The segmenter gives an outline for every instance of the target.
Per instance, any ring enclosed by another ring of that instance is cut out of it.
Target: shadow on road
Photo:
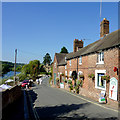
[[[65,105],[55,106],[51,107],[51,106],[46,107],[42,107],[38,108],[37,106],[36,110],[40,118],[40,120],[117,120],[117,118],[113,117],[115,118],[111,117],[113,118],[103,118],[105,119],[101,118],[89,118],[83,113],[79,113],[77,114],[76,110],[81,109],[84,107],[89,105],[89,103],[85,103],[83,104],[77,104]]]
[[[77,113],[77,110],[80,109],[84,108],[85,106],[89,106],[90,103],[84,103],[82,104],[65,104],[53,106],[39,107],[35,107],[35,111],[36,110],[40,120],[117,120],[119,119],[115,117],[113,118],[114,117],[108,118],[87,118],[89,117],[84,114],[86,113]],[[32,90],[30,90],[29,93],[31,96],[32,102],[32,106],[34,106],[34,103],[37,98],[38,95]]]

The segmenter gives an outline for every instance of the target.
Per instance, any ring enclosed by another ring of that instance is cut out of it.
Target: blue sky
[[[5,2],[7,3],[2,3],[2,60],[14,62],[14,52],[17,47],[18,51],[17,62],[26,63],[27,63],[31,60],[39,59],[41,63],[43,60],[43,58],[47,52],[48,53],[50,54],[53,61],[55,52],[60,52],[61,48],[64,46],[68,49],[69,53],[73,51],[73,41],[75,38],[80,39],[86,39],[84,42],[84,46],[85,46],[99,39],[100,37],[99,32],[100,34],[100,3],[98,2],[74,2],[59,2],[56,3],[52,2],[40,2],[36,3],[32,2],[23,2],[9,3]],[[118,29],[118,3],[112,2],[107,3],[103,2],[102,5],[102,19],[107,18],[110,22],[110,32],[112,32]]]

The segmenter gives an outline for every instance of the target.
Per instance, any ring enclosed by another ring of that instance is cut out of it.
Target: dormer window
[[[101,52],[97,54],[97,64],[104,64],[104,52]]]

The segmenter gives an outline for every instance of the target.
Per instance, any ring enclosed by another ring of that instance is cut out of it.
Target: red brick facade
[[[98,70],[104,70],[106,71],[106,75],[109,75],[111,79],[113,77],[115,77],[118,81],[120,76],[118,76],[117,72],[114,72],[113,69],[115,67],[119,68],[120,56],[120,52],[119,48],[112,48],[114,49],[109,49],[104,51],[104,64],[97,64],[97,53],[87,55],[83,56],[82,57],[82,64],[79,64],[79,58],[75,58],[68,60],[67,61],[66,69],[65,70],[65,66],[58,66],[58,67],[56,70],[53,66],[54,69],[53,70],[58,76],[58,73],[64,73],[65,77],[66,76],[65,71],[67,71],[67,76],[69,80],[70,75],[70,71],[82,72],[84,76],[83,86],[84,87],[80,88],[80,94],[90,97],[93,99],[97,100],[99,99],[99,95],[101,91],[101,89],[96,88],[95,85],[95,81],[88,77],[91,73],[95,75],[95,71]],[[115,102],[117,103],[118,102],[111,99],[109,99],[109,83],[110,82],[106,83],[106,94],[108,102],[108,103],[112,103],[111,104]],[[54,59],[54,63],[56,60],[57,59]],[[120,83],[119,84],[120,86]]]

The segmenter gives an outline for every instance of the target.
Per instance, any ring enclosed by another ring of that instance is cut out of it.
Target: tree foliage
[[[41,64],[40,67],[40,72],[46,72],[46,71],[43,64]]]
[[[63,48],[61,48],[61,52],[59,53],[68,53],[68,49],[67,51],[66,47],[63,46]]]
[[[51,57],[49,53],[46,53],[45,57],[43,57],[43,64],[46,65],[46,64],[50,65],[52,61]]]
[[[24,73],[27,77],[27,74],[30,74],[30,77],[34,79],[36,79],[36,78],[40,72],[40,66],[39,68],[40,64],[40,61],[38,60],[32,60],[34,61],[30,61],[29,64],[24,65],[22,68],[22,73]]]

